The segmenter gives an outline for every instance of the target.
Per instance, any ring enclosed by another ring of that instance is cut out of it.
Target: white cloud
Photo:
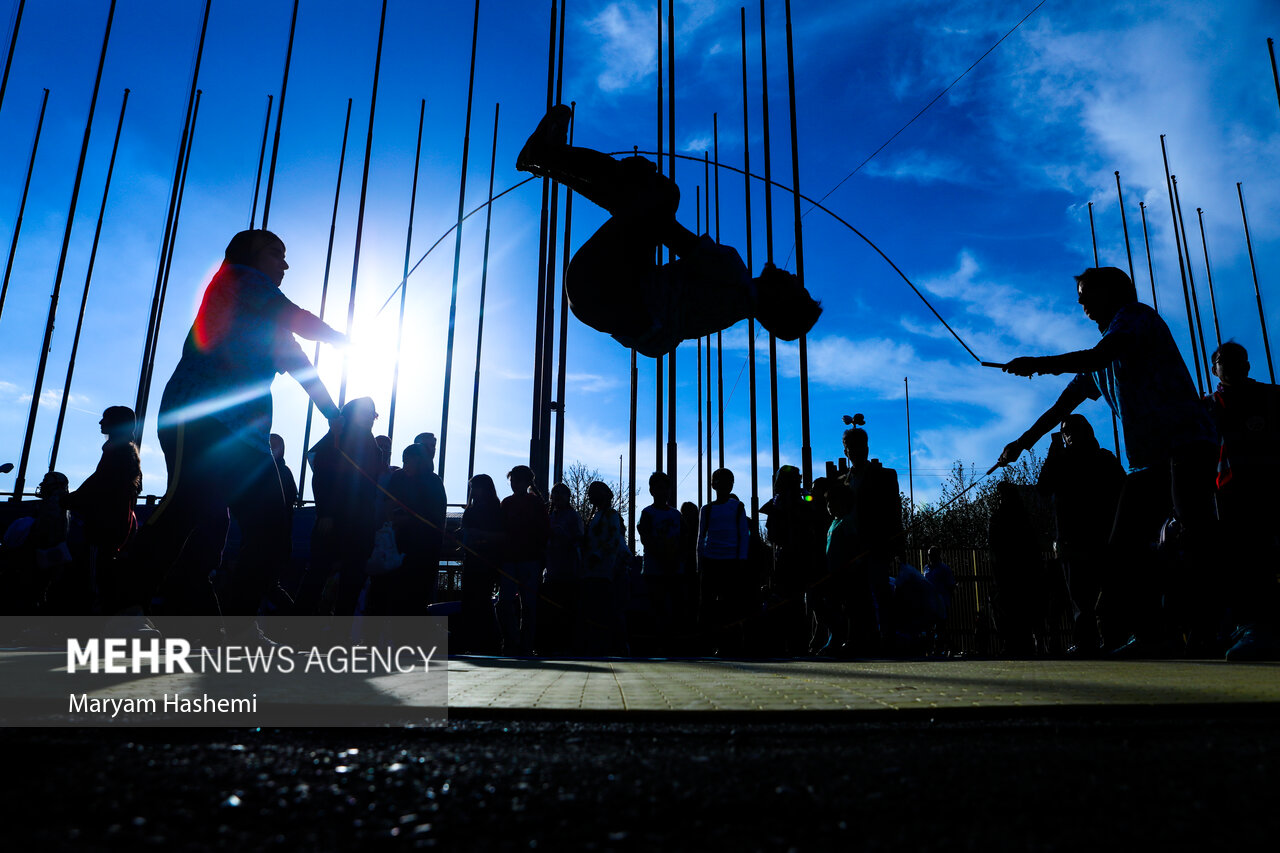
[[[586,29],[600,41],[599,54],[604,67],[597,77],[597,83],[604,92],[614,92],[626,89],[640,82],[656,68],[656,40],[654,36],[652,12],[648,9],[641,9],[635,2],[616,2],[608,5],[595,16],[585,22]]]

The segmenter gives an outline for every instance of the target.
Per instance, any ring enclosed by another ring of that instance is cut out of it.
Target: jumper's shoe
[[[773,335],[785,341],[793,341],[808,333],[823,312],[820,303],[813,299],[798,277],[771,264],[766,264],[760,275],[753,280],[755,318]]]
[[[1237,641],[1226,651],[1225,659],[1230,662],[1280,661],[1280,642],[1273,633],[1265,630],[1256,625],[1250,624],[1241,627],[1232,638]]]
[[[562,104],[557,104],[550,109],[528,139],[517,157],[516,164],[517,170],[542,175],[549,165],[547,155],[550,151],[566,146],[569,125],[572,118],[572,108]]]

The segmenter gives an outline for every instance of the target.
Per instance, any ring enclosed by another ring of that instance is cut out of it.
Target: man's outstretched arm
[[[1016,460],[1023,450],[1030,450],[1038,440],[1063,421],[1087,396],[1077,383],[1070,383],[1055,403],[1039,417],[1027,431],[1004,448],[996,464],[988,473],[999,467],[1007,466]]]
[[[1003,367],[1004,372],[1020,376],[1047,374],[1055,375],[1088,373],[1103,370],[1122,353],[1125,347],[1126,338],[1124,334],[1114,332],[1104,336],[1094,348],[1051,356],[1033,357],[1020,357],[1013,359]]]

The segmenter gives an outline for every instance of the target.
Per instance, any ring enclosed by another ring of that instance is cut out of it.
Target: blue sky
[[[1280,114],[1265,45],[1280,18],[1270,2],[1049,2],[826,202],[892,257],[984,361],[1084,348],[1098,337],[1075,303],[1071,276],[1092,264],[1087,202],[1093,201],[1101,263],[1127,268],[1113,171],[1121,171],[1139,293],[1151,301],[1138,204],[1146,202],[1159,308],[1191,361],[1160,148],[1163,132],[1180,189],[1209,348],[1214,339],[1196,209],[1203,208],[1222,334],[1249,347],[1257,378],[1267,376],[1235,184],[1243,181],[1269,328],[1278,328]],[[98,455],[97,421],[103,407],[133,400],[202,3],[119,1],[80,195],[27,483],[45,471],[122,90],[132,89],[57,463],[75,484],[92,471]],[[908,480],[903,377],[910,379],[915,498],[930,501],[956,459],[983,468],[1061,392],[1063,378],[1015,379],[977,365],[874,251],[817,210],[804,217],[806,280],[827,311],[809,338],[814,464],[838,457],[841,414],[865,413],[874,454]],[[1034,6],[1034,2],[798,2],[793,4],[802,192],[825,195]],[[349,396],[373,395],[386,420],[395,337],[395,307],[377,311],[401,278],[419,98],[428,100],[412,253],[415,259],[453,223],[457,207],[473,5],[391,1],[383,55],[359,276]],[[0,120],[0,245],[9,246],[43,86],[52,89],[0,336],[0,456],[18,461],[108,2],[27,3]],[[165,468],[155,440],[154,411],[203,289],[230,235],[247,226],[267,93],[278,93],[292,3],[215,0],[201,73],[202,103],[170,282],[143,455],[146,492],[162,492]],[[326,320],[344,325],[380,6],[376,2],[302,2],[269,224],[288,244],[287,296],[317,311],[346,100],[354,103]],[[477,441],[477,470],[500,476],[528,457],[539,194],[532,183],[494,205]],[[577,142],[613,152],[655,146],[656,4],[570,0],[567,19],[564,100],[578,103]],[[518,183],[514,155],[544,109],[548,3],[482,3],[466,208],[484,201],[496,101],[501,103],[496,190]],[[677,1],[676,126],[680,151],[701,158],[718,112],[721,161],[741,167],[743,146],[738,4]],[[565,454],[614,475],[627,444],[628,353],[608,337],[570,320]],[[394,452],[421,430],[439,432],[453,240],[450,236],[410,278]],[[445,485],[453,501],[463,499],[484,221],[474,216],[464,227]],[[725,332],[726,458],[746,496],[749,461],[745,324]],[[769,0],[766,11],[773,179],[791,185],[783,2]],[[695,350],[679,350],[679,495],[697,499]],[[796,347],[779,345],[782,461],[800,458]],[[747,9],[751,169],[763,173],[759,5]],[[275,382],[275,419],[296,473],[306,398],[288,377]],[[720,240],[745,252],[742,178],[726,170],[720,180]],[[641,359],[638,461],[642,484],[653,464],[653,361]],[[758,349],[761,495],[770,469],[767,344]],[[774,192],[774,255],[794,269],[791,197]],[[680,162],[681,220],[693,227],[701,166]],[[754,266],[766,258],[763,188],[753,185]],[[575,201],[572,243],[578,246],[604,218],[582,200]],[[336,396],[341,354],[324,348],[320,373]],[[1109,446],[1109,416],[1100,402],[1082,408]],[[0,26],[12,19],[17,0],[2,0]]]

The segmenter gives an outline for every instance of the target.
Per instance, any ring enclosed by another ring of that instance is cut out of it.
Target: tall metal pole
[[[554,239],[554,222],[549,219],[554,181],[543,177],[540,218],[534,353],[529,462],[537,477],[543,437],[545,392],[542,386],[544,374],[541,363],[546,353],[545,339],[548,329],[546,314],[547,291],[551,287],[549,259],[550,244]],[[547,112],[554,105],[557,20],[557,0],[551,0],[550,9],[546,103]]]
[[[407,290],[407,280],[410,264],[414,215],[416,208],[416,195],[419,173],[422,136],[425,113],[425,97],[420,102],[420,112],[415,151],[415,156],[408,221],[406,235],[406,245],[401,284],[395,355],[387,430],[387,439],[393,439],[397,404],[398,386]]]
[[[627,530],[629,550],[635,553],[635,533],[636,527],[635,516],[636,494],[635,485],[637,470],[638,382],[637,350],[630,349],[630,382],[629,405],[630,409],[629,432],[628,482],[627,489],[628,521]]]
[[[558,182],[552,182],[550,199],[545,298],[542,314],[542,349],[539,363],[541,372],[538,384],[540,390],[537,453],[534,469],[536,482],[548,493],[553,439],[551,419],[555,349],[555,307],[557,294],[563,292],[563,286],[555,284],[563,278],[556,273],[557,239],[555,231],[559,215],[559,196],[561,188]],[[562,1],[559,8],[559,21],[556,31],[555,102],[562,104],[564,43],[566,27],[567,0]]]
[[[319,313],[320,319],[324,318],[336,229],[336,222],[345,160],[353,99],[348,98],[340,154],[327,248]],[[299,464],[299,473],[298,496],[302,499],[306,479],[307,459],[315,403],[308,398],[308,403],[301,460]],[[320,358],[320,343],[316,342],[312,363],[318,370]]]
[[[748,318],[749,421],[750,443],[751,513],[753,527],[758,527],[759,517],[757,395],[755,339],[755,320]],[[751,189],[750,183],[748,92],[746,55],[746,38],[745,7],[740,7],[743,104],[744,191],[746,228],[746,263],[749,275],[753,273],[752,246]]]
[[[1280,73],[1277,73],[1277,65],[1275,55],[1273,38],[1268,37],[1267,42],[1271,65],[1273,72],[1273,80],[1276,90],[1278,102],[1280,104]]]
[[[1142,221],[1144,242],[1148,264],[1152,298],[1152,307],[1158,312],[1158,304],[1154,276],[1154,272],[1151,254],[1147,221],[1145,213],[1145,202],[1140,201],[1140,209]]]
[[[0,79],[0,107],[2,107],[5,92],[7,88],[7,83],[14,54],[25,4],[25,0],[19,0],[6,57],[3,75]]]
[[[273,190],[274,176],[276,168],[286,94],[299,5],[299,0],[294,0],[287,44],[286,55],[281,88],[281,96],[277,105],[277,115],[273,139],[271,159],[268,171],[267,184],[263,206],[262,228],[267,229]]]
[[[705,382],[706,391],[705,404],[705,475],[706,489],[710,489],[710,479],[713,472],[712,459],[713,420],[712,415],[712,373],[711,369],[712,337],[709,333],[706,337]],[[704,198],[706,206],[706,212],[703,218],[707,233],[711,234],[711,205],[710,167],[709,152],[704,151]],[[700,458],[700,480],[702,473],[702,458]],[[699,505],[702,504],[700,487]]]
[[[60,441],[64,426],[65,418],[87,303],[113,172],[130,90],[125,88],[105,179],[103,193],[95,228],[73,341],[68,361],[68,366],[63,388],[50,456],[49,471],[55,470]]]
[[[568,313],[567,278],[570,261],[571,229],[573,192],[566,187],[565,200],[565,216],[561,273],[560,280],[559,345],[557,363],[557,388],[556,392],[557,408],[554,442],[554,482],[561,482],[563,477],[566,403]],[[575,121],[571,118],[569,143],[572,147]],[[576,102],[571,102],[571,111],[576,111]]]
[[[3,282],[0,286],[0,316],[4,315],[3,310],[13,266],[31,181],[50,89],[44,88],[42,100],[32,144],[21,197],[6,263]]]
[[[1185,223],[1180,203],[1180,197],[1176,175],[1172,175],[1171,180],[1173,187],[1176,211],[1183,245],[1187,252],[1187,262],[1186,269],[1192,304],[1194,308],[1196,327],[1199,339],[1202,362],[1205,373],[1206,386],[1211,388],[1212,384],[1210,377],[1210,361],[1208,356],[1198,298],[1190,256],[1190,244],[1186,234]]]
[[[1198,219],[1206,268],[1206,276],[1208,284],[1211,302],[1211,309],[1217,347],[1221,347],[1222,341],[1215,294],[1204,226],[1202,208],[1197,208]]]
[[[174,233],[174,220],[190,133],[204,46],[212,0],[206,0],[205,4],[189,91],[170,194],[147,329],[144,338],[139,380],[135,404],[136,423],[135,442],[141,443],[154,366],[150,357],[154,349],[153,341],[157,337],[164,275]]]
[[[363,168],[354,247],[354,254],[345,333],[350,338],[354,322],[358,277],[364,218],[367,196],[368,178],[371,159],[376,104],[387,7],[387,0],[382,0],[380,22],[375,59],[369,115],[363,163]],[[350,359],[349,354],[344,353],[340,384],[338,406],[342,407],[345,403]]]
[[[669,353],[667,360],[668,373],[667,432],[667,452],[666,469],[670,475],[671,491],[668,499],[672,506],[678,506],[677,491],[677,442],[676,438],[677,418],[677,347]],[[667,48],[668,52],[668,91],[667,95],[668,117],[668,153],[669,157],[668,176],[674,184],[676,159],[675,104],[675,33],[674,0],[668,0]],[[668,260],[675,260],[675,254],[669,249]]]
[[[1129,234],[1125,212],[1123,195],[1120,178],[1120,173],[1116,169],[1115,176],[1120,210],[1122,222],[1123,232],[1131,282],[1135,280],[1135,275]]]
[[[908,452],[907,457],[909,473],[909,485],[910,511],[913,516],[914,512],[913,460],[912,455],[912,443],[910,423],[909,382],[908,377],[904,377],[904,394],[906,418],[907,448]]]
[[[718,467],[724,467],[724,406],[723,383],[723,356],[722,331],[716,331],[717,407]],[[718,114],[713,112],[713,148],[715,167],[714,173],[715,189],[715,241],[720,242],[719,164],[718,149]],[[749,178],[747,180],[749,188]]]
[[[1173,224],[1173,230],[1181,277],[1192,351],[1198,392],[1203,396],[1205,387],[1200,365],[1199,352],[1196,345],[1195,329],[1190,292],[1188,288],[1186,264],[1184,260],[1182,244],[1178,230],[1178,217],[1171,174],[1169,168],[1165,134],[1160,136],[1168,196]]]
[[[1100,264],[1097,246],[1095,224],[1093,214],[1093,203],[1091,200],[1088,204],[1088,211],[1092,246],[1094,261],[1094,267],[1097,268]]]
[[[1242,191],[1242,184],[1237,181],[1237,187],[1253,279],[1258,309],[1271,384],[1275,384],[1275,374],[1264,314],[1250,232]]]
[[[475,446],[478,412],[484,320],[484,312],[487,284],[487,276],[491,231],[493,192],[496,169],[496,153],[498,134],[500,104],[495,103],[493,139],[486,211],[486,219],[479,301],[476,355],[473,382],[473,391],[467,480],[469,484],[474,472]]]
[[[270,129],[273,94],[267,94],[267,103],[256,174],[251,216],[249,226],[251,230],[255,228],[257,208],[267,141]]]
[[[34,431],[52,339],[62,279],[64,274],[84,167],[91,135],[92,124],[103,71],[116,4],[116,0],[111,0],[88,114],[85,125],[77,167],[50,303],[19,465],[13,489],[13,500],[20,501],[24,485]]]
[[[663,135],[664,122],[663,47],[663,0],[656,0],[657,18],[657,92],[656,115],[656,165],[659,175],[663,170],[663,155],[665,148],[665,141]],[[664,358],[660,355],[654,359],[655,373],[655,472],[664,471],[664,450],[663,446],[664,424],[663,420],[664,408],[663,377]],[[656,264],[661,266],[663,259],[663,248],[660,243],[656,250]]]
[[[765,0],[759,0],[761,53],[763,145],[764,153],[766,238],[767,262],[772,266],[774,259],[773,248],[772,194],[768,76],[767,69],[767,48],[765,10]],[[779,414],[777,360],[777,337],[770,331],[769,336],[769,371],[772,466],[770,473],[770,481],[780,465]]]
[[[796,274],[801,286],[805,280],[803,247],[800,175],[798,150],[797,113],[791,7],[791,0],[785,0],[786,33],[791,144],[793,182],[792,189],[795,234]],[[807,333],[801,336],[798,343],[803,484],[806,489],[811,486],[813,477],[811,438],[810,433],[810,408],[808,374]]]

